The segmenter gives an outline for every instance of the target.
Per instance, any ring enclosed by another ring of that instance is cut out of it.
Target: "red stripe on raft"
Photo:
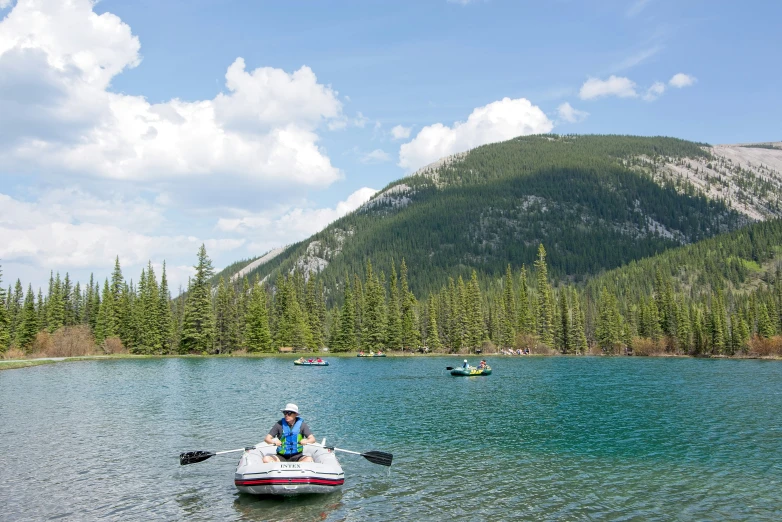
[[[235,480],[235,486],[275,485],[302,484],[310,484],[331,486],[344,485],[344,479],[328,479],[306,478],[280,479],[276,478],[272,479]]]

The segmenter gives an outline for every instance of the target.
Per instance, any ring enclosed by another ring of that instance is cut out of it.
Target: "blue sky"
[[[782,105],[779,101],[782,3],[774,2],[726,2],[653,0],[601,1],[447,1],[268,2],[217,0],[56,1],[0,0],[0,261],[5,286],[17,279],[44,286],[51,269],[85,282],[93,271],[99,280],[108,275],[118,254],[126,277],[136,279],[149,260],[158,271],[164,259],[173,285],[185,284],[202,241],[217,268],[302,239],[361,204],[379,188],[442,156],[486,143],[535,132],[669,135],[713,144],[781,140]]]

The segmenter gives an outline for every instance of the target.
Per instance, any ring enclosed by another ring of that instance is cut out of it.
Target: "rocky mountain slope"
[[[554,276],[577,279],[760,220],[782,215],[779,199],[782,188],[782,149],[775,143],[713,147],[671,138],[619,136],[567,136],[547,135],[522,137],[450,156],[389,185],[366,204],[305,241],[290,246],[270,260],[247,268],[244,273],[264,278],[296,269],[321,273],[328,287],[336,288],[348,273],[362,273],[368,258],[385,274],[404,257],[410,271],[410,286],[420,294],[453,276],[467,275],[474,269],[485,275],[501,274],[508,262],[515,266],[533,262],[539,242],[545,244]]]

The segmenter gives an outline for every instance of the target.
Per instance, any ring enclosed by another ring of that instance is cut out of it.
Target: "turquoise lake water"
[[[329,368],[295,367],[290,359],[158,359],[68,362],[0,372],[0,520],[488,520],[778,520],[782,511],[782,362],[772,361],[567,357],[488,358],[495,372],[489,377],[450,377],[444,366],[460,364],[461,358],[387,358],[331,358]],[[282,499],[247,496],[235,491],[233,475],[239,454],[218,456],[198,464],[179,466],[178,453],[193,450],[225,451],[260,442],[287,402],[296,402],[317,438],[342,448],[359,451],[377,450],[394,453],[393,468],[379,467],[358,456],[339,454],[346,478],[342,493]]]

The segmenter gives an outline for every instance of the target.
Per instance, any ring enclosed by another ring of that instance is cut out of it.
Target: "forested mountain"
[[[731,201],[707,196],[707,192],[694,181],[671,175],[668,166],[716,162],[707,145],[672,138],[620,136],[567,136],[547,135],[524,137],[484,146],[439,162],[391,184],[355,212],[340,219],[307,240],[291,246],[275,258],[251,270],[247,275],[275,279],[277,273],[290,273],[295,269],[319,272],[330,296],[343,283],[346,273],[361,273],[370,257],[378,270],[387,273],[394,260],[405,259],[410,270],[410,289],[422,296],[444,284],[449,276],[469,277],[473,268],[482,277],[498,277],[508,265],[532,264],[541,243],[546,245],[552,276],[574,280],[746,225],[753,218],[730,208]],[[233,272],[220,273],[228,278]]]

